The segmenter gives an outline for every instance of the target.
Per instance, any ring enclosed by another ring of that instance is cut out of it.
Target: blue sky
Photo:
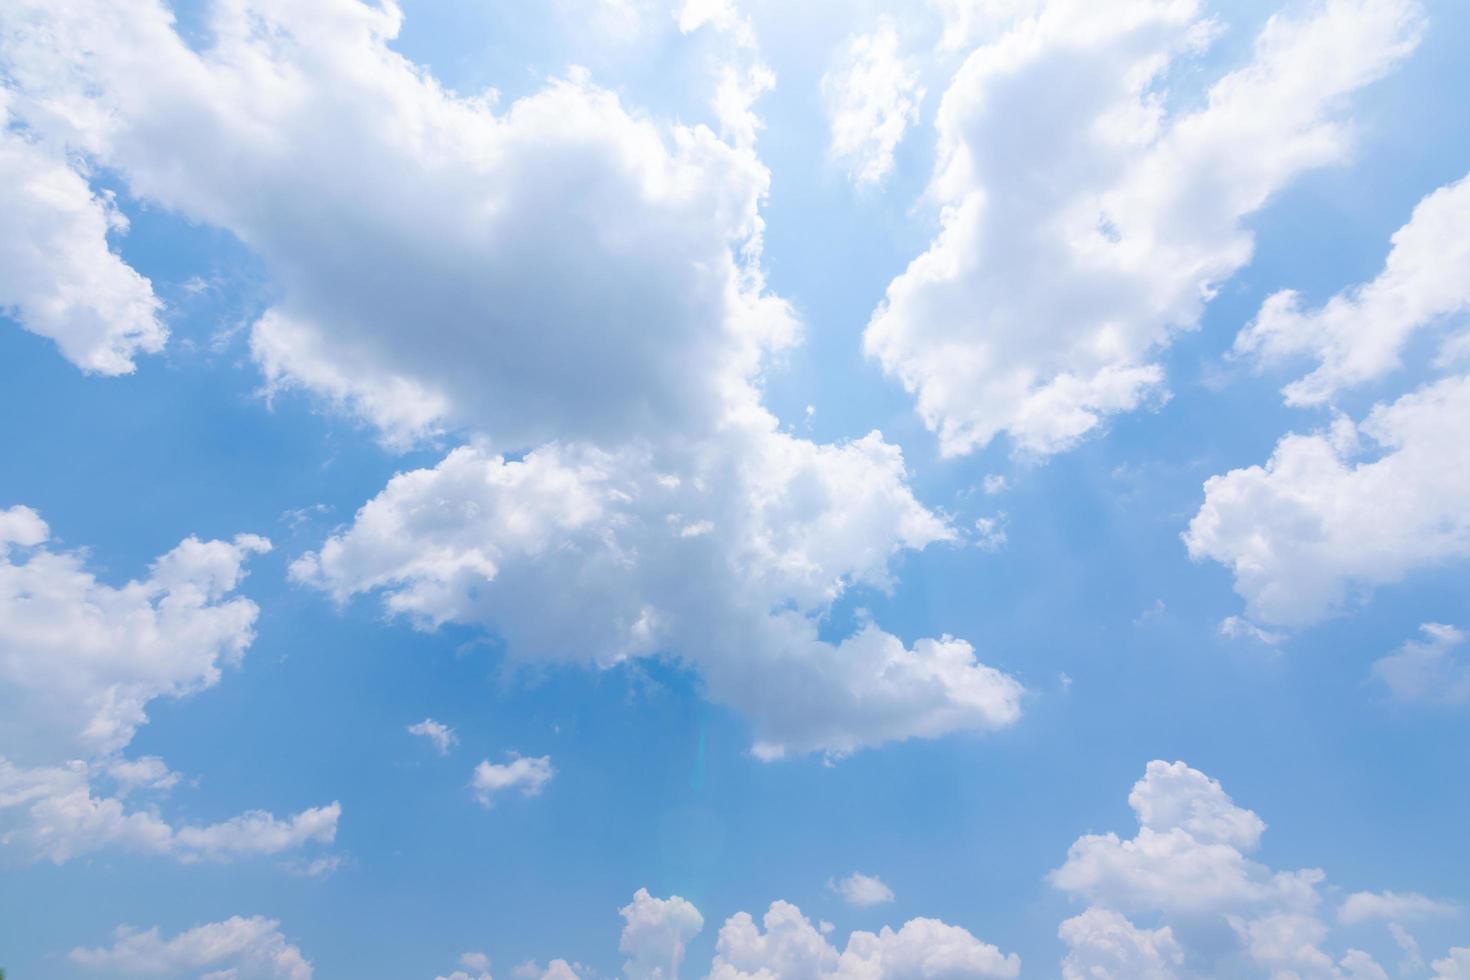
[[[1455,2],[954,0],[786,5],[753,0],[360,3],[19,1],[0,11],[0,616],[0,959],[9,977],[780,978],[1469,978],[1470,600],[1470,181],[1470,12]]]

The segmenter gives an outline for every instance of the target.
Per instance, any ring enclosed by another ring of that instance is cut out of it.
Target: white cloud
[[[580,964],[570,964],[562,959],[553,959],[544,968],[534,961],[528,961],[518,965],[512,972],[518,980],[579,980],[581,972],[585,972]]]
[[[1470,416],[1470,377],[1452,377],[1431,383],[1389,404],[1376,406],[1361,426],[1341,417],[1330,432],[1283,437],[1267,465],[1234,470],[1205,482],[1205,501],[1183,537],[1193,558],[1210,558],[1231,567],[1250,620],[1283,625],[1308,624],[1344,607],[1353,594],[1400,580],[1410,572],[1470,556],[1470,442],[1462,438],[1460,421]],[[1381,447],[1375,458],[1364,458],[1360,435]]]
[[[109,845],[191,860],[277,853],[312,842],[332,841],[340,809],[335,803],[282,819],[256,810],[214,825],[174,827],[153,809],[129,810],[122,798],[138,790],[167,791],[179,780],[156,755],[129,760],[121,754],[147,719],[147,705],[156,698],[182,698],[218,683],[222,666],[237,666],[252,639],[257,606],[234,593],[244,576],[245,560],[271,547],[264,538],[242,534],[230,542],[187,539],[152,564],[147,577],[116,587],[100,582],[85,566],[84,553],[48,549],[49,528],[34,510],[19,506],[0,511],[0,739],[7,752],[0,760],[0,842],[58,863]],[[112,783],[116,796],[96,794],[98,783]]]
[[[1427,623],[1420,626],[1425,639],[1407,641],[1395,652],[1375,662],[1372,668],[1373,677],[1384,685],[1393,699],[1400,702],[1455,705],[1470,702],[1470,662],[1455,653],[1465,642],[1466,636],[1462,630],[1443,624]]]
[[[876,434],[837,446],[819,446],[775,431],[763,416],[759,425],[685,452],[619,452],[551,445],[513,462],[470,448],[453,451],[437,468],[402,474],[361,510],[352,526],[297,563],[292,574],[345,600],[356,593],[382,591],[387,608],[429,628],[448,620],[489,625],[506,639],[511,655],[612,663],[630,657],[672,652],[701,671],[711,696],[741,710],[755,725],[758,754],[771,759],[788,751],[846,752],[890,740],[1003,727],[1019,717],[1020,684],[977,661],[968,643],[947,637],[906,644],[871,624],[836,644],[818,639],[817,621],[851,587],[887,588],[896,553],[950,538],[952,530],[912,498],[901,455]],[[709,530],[694,536],[680,530],[697,525]]]
[[[275,977],[284,980],[312,980],[313,966],[282,934],[279,922],[259,916],[247,918],[236,916],[224,921],[200,925],[165,940],[157,927],[142,931],[119,926],[115,944],[108,948],[71,950],[70,958],[74,963],[113,975],[174,976],[210,969],[208,976],[258,980]]]
[[[163,6],[115,1],[80,14],[40,1],[6,9],[0,47],[24,119],[116,169],[135,194],[234,233],[273,271],[282,300],[255,325],[251,344],[272,391],[299,385],[376,426],[394,444],[465,429],[474,445],[451,452],[439,466],[402,475],[293,573],[342,600],[369,591],[426,629],[453,620],[505,635],[513,655],[609,663],[628,656],[675,655],[699,669],[712,695],[752,717],[760,756],[812,750],[840,753],[888,740],[1000,728],[1019,717],[1020,684],[977,661],[968,643],[947,636],[906,643],[872,625],[835,644],[818,639],[818,624],[846,590],[889,587],[899,554],[957,536],[912,496],[901,454],[878,435],[826,446],[785,435],[759,401],[762,361],[797,338],[790,306],[766,290],[760,271],[760,204],[770,177],[755,155],[748,103],[761,78],[750,23],[730,4],[686,8],[687,31],[708,23],[733,46],[727,143],[705,128],[662,125],[630,110],[578,72],[506,107],[451,94],[391,49],[400,13],[343,0],[305,6],[256,0],[213,7],[212,45],[194,51],[175,34]],[[512,463],[498,452],[532,448]]]
[[[493,764],[486,760],[481,761],[475,768],[470,784],[481,804],[488,808],[492,807],[495,795],[518,788],[524,797],[537,796],[556,774],[548,756],[537,757],[517,757],[505,764]]]
[[[194,51],[175,33],[165,4],[114,0],[82,12],[46,2],[9,5],[1,54],[13,77],[14,113],[28,124],[117,170],[135,194],[232,232],[265,261],[283,298],[255,327],[251,345],[272,389],[301,386],[360,413],[398,442],[465,424],[512,448],[568,437],[619,440],[665,428],[708,429],[725,407],[707,393],[737,385],[762,351],[789,343],[795,326],[785,304],[762,294],[759,279],[735,252],[752,240],[768,175],[749,149],[729,146],[704,127],[663,126],[630,111],[578,71],[497,112],[493,98],[454,96],[389,47],[402,22],[399,9],[338,0],[304,6],[259,0],[209,6],[211,45]]]
[[[1246,856],[1258,847],[1265,825],[1254,812],[1237,806],[1216,781],[1182,763],[1153,761],[1128,798],[1140,825],[1134,838],[1122,841],[1116,834],[1087,835],[1074,842],[1065,864],[1049,875],[1054,887],[1092,903],[1083,914],[1063,924],[1060,935],[1071,949],[1062,967],[1066,980],[1134,980],[1145,977],[1270,975],[1275,980],[1387,980],[1384,971],[1368,954],[1351,948],[1336,960],[1323,949],[1332,931],[1318,913],[1323,873],[1315,870],[1278,872]],[[1137,913],[1160,923],[1157,929],[1139,929],[1123,915]]]
[[[1254,322],[1236,338],[1236,351],[1256,355],[1265,363],[1277,363],[1307,355],[1320,363],[1312,372],[1283,389],[1288,404],[1309,405],[1328,402],[1344,389],[1385,376],[1399,367],[1402,350],[1415,332],[1470,310],[1470,279],[1464,272],[1470,265],[1470,176],[1429,194],[1416,206],[1409,222],[1396,232],[1384,268],[1376,279],[1336,295],[1319,309],[1303,312],[1299,294],[1288,289],[1268,297]],[[1444,340],[1452,351],[1465,334],[1463,323]]]
[[[83,854],[114,847],[145,854],[171,856],[181,861],[224,861],[247,857],[276,855],[315,843],[329,844],[334,840],[341,809],[338,803],[308,809],[282,820],[265,811],[250,811],[215,824],[175,826],[164,820],[153,808],[130,811],[121,796],[95,795],[87,763],[79,761],[57,766],[21,768],[0,757],[0,844],[18,848],[21,852],[59,864]]]
[[[94,193],[85,178],[65,157],[63,149],[17,127],[9,109],[10,93],[0,88],[0,224],[7,230],[0,238],[0,313],[12,314],[29,331],[51,339],[69,361],[88,372],[114,376],[135,370],[134,356],[161,350],[168,334],[159,317],[161,305],[148,282],[109,248],[108,235],[125,232],[128,223],[107,194]]]
[[[1061,923],[1057,934],[1069,948],[1062,964],[1062,980],[1175,980],[1183,960],[1183,953],[1168,927],[1155,930],[1139,929],[1118,912],[1095,907]]]
[[[855,872],[842,879],[829,881],[827,886],[848,904],[857,907],[868,907],[891,902],[896,898],[891,889],[877,877]]]
[[[1339,920],[1348,925],[1377,919],[1400,922],[1453,916],[1459,914],[1459,907],[1452,903],[1415,893],[1403,893],[1388,891],[1380,893],[1362,891],[1351,894],[1343,902],[1338,911]]]
[[[458,742],[458,737],[451,728],[430,718],[426,718],[422,721],[408,726],[406,730],[411,734],[426,738],[434,745],[436,750],[441,756],[446,755],[451,747]]]
[[[1164,89],[1218,29],[1190,0],[1137,0],[1103,6],[1084,0],[1010,5],[1011,21],[971,54],[949,84],[937,114],[939,157],[929,195],[938,204],[941,229],[928,250],[891,283],[864,336],[865,350],[914,395],[918,412],[948,456],[971,452],[1005,431],[1021,451],[1044,454],[1066,449],[1114,413],[1132,410],[1164,392],[1158,353],[1179,330],[1193,329],[1211,295],[1250,259],[1253,238],[1244,222],[1299,173],[1343,159],[1352,145],[1345,111],[1348,95],[1390,71],[1415,45],[1422,17],[1414,0],[1332,0],[1299,17],[1277,15],[1262,29],[1251,61],[1215,82],[1198,108]]]
[[[1450,375],[1375,408],[1360,427],[1340,415],[1327,433],[1283,437],[1267,466],[1235,470],[1206,482],[1206,501],[1184,537],[1194,557],[1208,557],[1231,566],[1252,618],[1288,625],[1305,625],[1343,608],[1350,599],[1423,568],[1470,556],[1470,450],[1457,430],[1470,409],[1470,377]],[[1309,356],[1318,366],[1283,389],[1289,404],[1314,405],[1330,402],[1344,390],[1388,375],[1399,367],[1401,354],[1414,333],[1443,326],[1438,368],[1456,366],[1470,341],[1463,315],[1470,307],[1470,287],[1462,271],[1470,257],[1470,181],[1468,177],[1426,195],[1394,238],[1382,272],[1372,281],[1344,290],[1318,309],[1304,313],[1295,291],[1279,292],[1267,299],[1255,321],[1236,338],[1236,349],[1269,365]],[[1470,679],[1456,685],[1456,665],[1446,654],[1447,638],[1438,638],[1380,661],[1376,670],[1397,696],[1414,699],[1408,688],[1442,679],[1450,684],[1444,699],[1470,697]],[[1375,458],[1364,458],[1363,436],[1381,447]]]
[[[977,547],[984,551],[991,552],[998,551],[1004,547],[1008,539],[1006,528],[1006,516],[1003,512],[993,516],[978,518],[974,523],[974,541]]]
[[[759,927],[748,913],[740,912],[728,919],[721,928],[709,980],[752,980],[776,977],[801,977],[813,980],[897,980],[918,977],[928,980],[962,980],[966,978],[1014,978],[1020,974],[1020,959],[1014,954],[1004,955],[994,946],[981,942],[965,930],[933,919],[915,918],[896,932],[885,926],[879,933],[853,932],[841,953],[792,904],[779,900],[771,904]]]
[[[625,921],[618,948],[627,958],[622,971],[629,980],[677,980],[687,943],[702,930],[705,921],[695,906],[677,895],[667,899],[654,898],[646,889],[638,889],[631,903],[619,910]]]
[[[443,976],[436,977],[436,980],[492,980],[490,972],[490,961],[488,956],[482,952],[468,952],[461,955],[458,964],[466,969],[451,972],[447,977]]]
[[[1470,947],[1454,947],[1449,952],[1449,956],[1434,961],[1432,965],[1436,973],[1434,980],[1470,980]]]
[[[1218,631],[1221,636],[1232,639],[1249,639],[1266,646],[1276,646],[1285,641],[1286,635],[1278,631],[1267,630],[1239,616],[1233,615],[1223,619],[1219,625]]]
[[[891,19],[883,17],[872,32],[848,38],[836,64],[822,77],[821,86],[831,132],[830,153],[835,161],[844,166],[853,182],[860,185],[879,183],[893,170],[893,156],[909,125],[916,122],[924,93],[919,83],[917,68],[906,60],[900,52],[898,34]]]

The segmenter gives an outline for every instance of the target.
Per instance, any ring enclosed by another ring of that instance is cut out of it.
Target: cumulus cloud
[[[1470,375],[1435,381],[1389,404],[1378,404],[1360,425],[1341,416],[1330,430],[1307,435],[1290,434],[1280,441],[1267,465],[1237,469],[1205,481],[1205,500],[1183,536],[1192,557],[1213,559],[1230,567],[1250,619],[1264,623],[1304,626],[1345,607],[1350,599],[1379,585],[1395,582],[1416,570],[1470,557],[1470,442],[1461,437],[1461,420],[1470,416]],[[1378,448],[1369,452],[1363,438]]]
[[[278,921],[258,916],[247,918],[236,916],[224,921],[200,925],[165,939],[157,926],[144,931],[125,926],[119,927],[112,947],[71,950],[70,959],[76,964],[108,974],[171,977],[208,971],[207,976],[243,980],[311,980],[314,969],[298,947],[286,941]]]
[[[705,975],[711,980],[781,980],[786,977],[813,980],[974,980],[1018,977],[1020,960],[978,940],[966,930],[932,919],[914,918],[895,931],[885,926],[879,933],[853,932],[842,951],[828,943],[829,923],[819,930],[792,903],[774,901],[758,925],[749,913],[739,912],[727,919],[719,931],[714,958]],[[620,911],[625,920],[620,949],[628,958],[623,973],[631,980],[671,980],[676,976],[686,943],[702,930],[704,918],[692,904],[677,896],[662,900],[639,888],[631,903]],[[544,969],[534,962],[524,963],[513,972],[521,980],[573,980],[587,971],[555,959]],[[457,974],[440,980],[460,980]]]
[[[1019,717],[1022,688],[1016,681],[978,662],[969,644],[949,636],[906,644],[872,624],[835,644],[818,638],[817,623],[838,597],[852,587],[887,588],[896,553],[951,538],[949,525],[916,502],[906,484],[902,456],[876,434],[835,447],[818,445],[776,431],[763,421],[760,426],[680,453],[546,446],[512,462],[473,448],[457,449],[435,468],[402,474],[359,512],[352,526],[294,565],[293,575],[343,598],[379,590],[388,608],[428,628],[447,621],[485,624],[505,638],[512,655],[608,663],[668,652],[700,670],[711,696],[741,710],[755,725],[757,754],[771,759],[790,751],[846,752],[893,739],[1000,728]]]
[[[860,907],[869,907],[893,901],[895,897],[891,889],[877,877],[855,872],[842,879],[828,881],[828,887],[849,905]]]
[[[1059,933],[1070,948],[1062,968],[1065,980],[1127,980],[1197,976],[1271,976],[1277,980],[1323,978],[1386,980],[1387,974],[1367,953],[1349,948],[1337,959],[1324,950],[1332,930],[1320,914],[1322,871],[1275,871],[1247,856],[1257,848],[1266,826],[1254,812],[1237,806],[1215,780],[1181,762],[1152,761],[1128,798],[1140,826],[1135,836],[1125,841],[1113,833],[1084,835],[1072,845],[1066,862],[1048,876],[1055,888],[1090,903],[1088,910],[1064,923]],[[1349,898],[1338,918],[1347,924],[1399,909],[1421,909],[1420,896],[1358,894]],[[1152,930],[1135,926],[1126,915],[1146,916],[1160,925]]]
[[[504,764],[493,764],[486,760],[481,761],[474,769],[471,785],[479,802],[487,808],[492,807],[495,796],[517,788],[524,797],[538,796],[556,774],[549,756],[537,757],[517,757]]]
[[[498,112],[493,96],[456,97],[390,48],[402,22],[398,8],[341,0],[307,6],[264,0],[209,5],[209,47],[193,51],[175,31],[167,5],[116,0],[81,13],[41,1],[8,6],[2,54],[13,77],[14,113],[24,122],[117,169],[135,194],[232,231],[267,263],[283,297],[254,327],[252,348],[273,388],[300,386],[361,413],[398,441],[423,436],[444,425],[468,425],[513,448],[561,438],[617,439],[674,424],[699,428],[713,423],[708,389],[728,387],[763,349],[789,342],[794,325],[782,302],[763,296],[732,251],[750,239],[768,176],[748,149],[729,146],[704,127],[660,127],[576,73]]]
[[[1119,913],[1103,908],[1094,907],[1062,923],[1057,934],[1069,948],[1062,964],[1062,980],[1124,980],[1175,980],[1183,960],[1183,953],[1168,927],[1155,930],[1140,929]]]
[[[396,446],[463,432],[470,442],[437,465],[398,476],[348,527],[294,565],[294,575],[342,600],[366,591],[426,629],[454,620],[503,634],[513,655],[610,663],[630,656],[673,655],[698,669],[712,695],[751,716],[761,757],[815,750],[838,754],[889,740],[1001,728],[1019,717],[1020,684],[978,661],[968,644],[948,636],[905,642],[871,624],[837,643],[818,638],[818,624],[851,587],[888,588],[900,553],[956,538],[953,528],[913,498],[901,454],[878,434],[829,446],[789,437],[760,403],[760,369],[800,332],[788,303],[767,291],[760,269],[761,205],[770,177],[755,155],[751,101],[765,83],[749,21],[730,3],[686,5],[680,29],[721,31],[735,54],[718,98],[724,133],[649,120],[577,71],[509,105],[450,93],[392,49],[401,13],[345,0],[305,6],[262,0],[211,6],[210,43],[193,49],[177,35],[162,4],[110,2],[82,14],[33,1],[6,8],[0,44],[21,119],[116,170],[136,195],[235,233],[273,272],[281,300],[252,327],[252,350],[272,393],[296,387],[364,420]]]
[[[834,160],[845,168],[854,184],[877,184],[893,170],[893,154],[909,126],[916,121],[924,93],[919,83],[917,68],[901,55],[898,34],[891,19],[884,17],[872,32],[848,38],[835,65],[823,77],[821,86],[831,133],[829,151]]]
[[[919,414],[948,456],[971,452],[1003,432],[1025,453],[1047,454],[1070,447],[1109,416],[1163,396],[1164,376],[1156,356],[1179,330],[1193,329],[1213,292],[1250,260],[1253,238],[1244,221],[1303,171],[1343,159],[1351,147],[1347,108],[1351,94],[1390,71],[1415,45],[1423,18],[1415,0],[1337,0],[1269,19],[1248,62],[1215,82],[1198,105],[1165,89],[1219,30],[1192,0],[1138,0],[1102,6],[1085,0],[990,4],[1010,19],[973,51],[951,80],[937,115],[938,160],[928,195],[939,208],[940,229],[929,248],[890,284],[864,335],[865,350],[914,396]]]
[[[440,755],[446,755],[451,747],[458,742],[458,737],[451,728],[430,718],[426,718],[422,721],[408,726],[406,730],[411,734],[428,739]]]
[[[1204,503],[1185,536],[1192,555],[1229,564],[1252,617],[1286,625],[1305,625],[1341,609],[1353,598],[1417,570],[1470,556],[1470,457],[1458,430],[1470,407],[1470,376],[1450,374],[1374,409],[1361,426],[1340,415],[1327,433],[1283,437],[1266,467],[1240,468],[1206,482]],[[1270,365],[1306,358],[1318,362],[1312,371],[1283,389],[1288,404],[1315,405],[1331,402],[1344,391],[1395,372],[1412,336],[1437,327],[1441,336],[1436,368],[1450,369],[1459,363],[1470,341],[1464,314],[1470,307],[1470,288],[1462,271],[1470,257],[1470,185],[1469,177],[1426,195],[1396,234],[1383,269],[1374,280],[1342,291],[1317,310],[1303,311],[1298,293],[1287,289],[1268,298],[1254,322],[1237,336],[1236,351]],[[1464,681],[1456,688],[1454,662],[1444,653],[1453,642],[1448,636],[1409,646],[1381,663],[1380,677],[1397,696],[1414,699],[1408,688],[1429,681],[1435,671],[1447,671],[1448,699],[1470,697]],[[1363,437],[1377,445],[1378,452],[1366,451]]]
[[[447,976],[438,976],[435,980],[492,980],[490,972],[490,961],[488,956],[482,952],[468,952],[461,955],[458,964],[466,969],[454,971]]]
[[[806,977],[815,980],[891,980],[918,977],[928,980],[960,980],[964,978],[1014,978],[1020,974],[1020,959],[1014,954],[1006,955],[962,929],[933,919],[913,918],[896,932],[886,926],[878,933],[858,931],[851,934],[845,949],[838,951],[793,904],[774,901],[758,925],[748,913],[741,912],[729,918],[720,930],[709,980],[751,980],[774,977]]]
[[[619,910],[625,921],[618,948],[627,958],[622,971],[629,980],[677,980],[687,942],[702,930],[705,921],[694,905],[676,895],[666,899],[655,898],[645,889],[638,889],[631,903]]]
[[[1407,641],[1394,653],[1375,662],[1372,668],[1373,677],[1386,687],[1391,697],[1399,702],[1454,705],[1470,702],[1470,662],[1455,652],[1464,644],[1466,637],[1462,630],[1444,624],[1428,623],[1421,626],[1424,639]]]
[[[59,863],[109,845],[192,860],[279,853],[312,842],[331,842],[341,808],[335,803],[283,819],[256,810],[213,825],[174,827],[153,808],[130,810],[123,797],[140,792],[168,792],[179,780],[156,755],[129,760],[121,754],[147,719],[147,706],[157,698],[182,698],[218,683],[223,667],[237,666],[252,639],[257,606],[236,593],[249,557],[270,550],[268,540],[244,534],[230,542],[187,539],[151,564],[148,576],[117,587],[101,582],[86,566],[84,553],[49,549],[50,530],[35,510],[19,505],[0,511],[0,740],[0,842]],[[112,794],[96,790],[110,783]]]
[[[1416,332],[1446,322],[1470,309],[1470,279],[1463,271],[1470,266],[1470,176],[1430,193],[1416,206],[1408,223],[1392,236],[1392,246],[1381,274],[1371,281],[1338,294],[1317,310],[1303,311],[1299,294],[1289,289],[1268,297],[1254,322],[1237,336],[1235,349],[1270,365],[1310,356],[1319,366],[1283,389],[1288,404],[1310,405],[1328,402],[1345,389],[1388,375],[1399,367],[1402,350]],[[1445,350],[1452,356],[1466,331],[1462,321],[1444,337]]]
[[[1434,980],[1467,980],[1470,976],[1470,947],[1455,947],[1450,950],[1449,956],[1434,961],[1432,965],[1436,973]]]
[[[65,157],[64,148],[26,131],[10,114],[10,92],[0,88],[0,223],[7,231],[0,239],[0,313],[11,314],[24,329],[51,339],[66,358],[82,370],[107,376],[133,372],[136,355],[161,351],[168,333],[160,318],[161,305],[148,282],[110,249],[108,235],[126,232],[127,222],[108,195],[93,192],[85,176]]]

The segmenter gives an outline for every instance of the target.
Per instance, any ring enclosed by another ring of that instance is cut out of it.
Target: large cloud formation
[[[1219,29],[1194,0],[1132,0],[1104,5],[1082,0],[1005,4],[1012,16],[985,17],[984,37],[948,84],[937,117],[938,160],[928,195],[939,207],[940,228],[930,247],[891,283],[865,334],[865,349],[915,397],[918,412],[948,455],[962,454],[984,446],[1003,432],[1024,452],[1042,454],[1065,450],[1113,413],[1128,411],[1162,392],[1164,376],[1156,357],[1177,331],[1196,327],[1205,303],[1252,255],[1252,236],[1244,222],[1296,175],[1343,158],[1352,144],[1345,110],[1349,95],[1392,69],[1416,44],[1422,16],[1414,0],[1330,0],[1296,16],[1274,16],[1261,31],[1250,61],[1216,81],[1198,106],[1167,87]]]
[[[243,534],[231,542],[188,539],[153,563],[146,578],[115,587],[100,582],[85,567],[82,554],[47,549],[50,529],[35,511],[20,505],[0,512],[0,746],[0,842],[58,863],[108,846],[171,856],[185,861],[277,853],[334,838],[340,808],[336,802],[283,819],[255,810],[214,825],[174,827],[158,815],[156,807],[131,808],[128,795],[165,793],[179,780],[158,757],[126,758],[122,753],[146,718],[147,705],[156,698],[181,698],[217,683],[223,666],[237,665],[253,638],[256,605],[235,593],[248,557],[271,547],[264,538]],[[98,784],[111,790],[93,794]]]
[[[736,38],[738,93],[718,96],[730,141],[705,126],[664,125],[632,111],[578,70],[501,110],[493,93],[468,98],[449,92],[390,48],[402,18],[393,5],[238,0],[212,4],[207,45],[189,48],[159,3],[102,2],[81,14],[64,5],[24,2],[7,9],[0,51],[15,83],[15,111],[28,125],[117,170],[135,194],[232,231],[270,267],[282,298],[253,325],[250,346],[271,390],[300,388],[374,426],[395,446],[455,431],[469,438],[437,466],[399,475],[347,527],[294,565],[295,577],[341,599],[369,592],[425,629],[450,621],[479,625],[506,637],[511,655],[611,663],[631,656],[674,655],[699,670],[711,695],[752,718],[759,756],[814,750],[837,754],[894,739],[999,728],[1018,718],[1022,686],[978,661],[969,645],[950,636],[906,642],[872,624],[835,643],[818,635],[830,606],[852,587],[887,588],[899,553],[954,539],[956,531],[912,496],[902,455],[879,434],[828,446],[784,434],[761,402],[759,379],[765,359],[797,339],[795,316],[761,279],[759,207],[770,176],[754,153],[750,101],[758,91],[749,26],[734,15],[705,20]]]

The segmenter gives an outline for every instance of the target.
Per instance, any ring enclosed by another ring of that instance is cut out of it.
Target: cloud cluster
[[[854,931],[841,951],[791,903],[775,901],[759,923],[742,911],[728,918],[719,931],[714,958],[705,974],[711,980],[975,980],[1019,977],[1021,960],[977,939],[966,930],[933,919],[913,918],[896,931],[885,926],[879,933]],[[678,896],[660,900],[641,888],[621,913],[626,921],[619,948],[628,958],[622,971],[629,980],[676,980],[687,943],[702,930],[704,919],[692,904]],[[531,963],[515,972],[527,980],[576,980],[578,971],[560,959],[543,969]],[[488,960],[482,960],[481,969],[488,974]],[[458,980],[462,973],[440,980]]]
[[[1070,949],[1062,966],[1065,980],[1173,980],[1184,977],[1269,975],[1276,980],[1386,980],[1387,974],[1366,952],[1350,948],[1336,958],[1325,950],[1332,928],[1321,912],[1325,875],[1319,870],[1276,871],[1248,856],[1257,849],[1266,826],[1254,812],[1237,806],[1215,780],[1181,762],[1152,761],[1128,798],[1140,826],[1135,836],[1126,840],[1113,833],[1084,835],[1071,846],[1066,862],[1048,876],[1055,888],[1089,903],[1087,910],[1063,923],[1058,933]],[[1380,918],[1391,923],[1401,944],[1413,942],[1401,923],[1453,912],[1455,907],[1414,893],[1357,893],[1348,897],[1337,914],[1345,926]],[[1139,927],[1129,916],[1156,921],[1157,927]]]
[[[1251,258],[1252,236],[1244,221],[1299,173],[1342,159],[1352,145],[1345,107],[1351,94],[1390,71],[1415,45],[1423,17],[1415,0],[1333,0],[1294,15],[1275,15],[1260,32],[1250,61],[1214,82],[1198,105],[1167,88],[1219,29],[1194,0],[1135,0],[1103,6],[1083,0],[1000,4],[991,14],[1007,27],[990,30],[949,82],[937,115],[938,160],[928,195],[939,208],[940,229],[929,248],[892,281],[864,336],[865,350],[914,395],[919,414],[949,456],[976,450],[1004,431],[1022,452],[1044,454],[1066,449],[1113,414],[1131,410],[1163,393],[1163,370],[1155,358],[1176,332],[1196,327],[1206,301]]]
[[[197,926],[166,939],[156,927],[144,931],[120,926],[112,947],[72,950],[69,957],[74,963],[113,976],[120,974],[168,977],[204,972],[200,980],[311,980],[314,974],[312,964],[283,935],[278,921],[258,916],[247,918],[236,916],[224,921]]]
[[[1285,388],[1287,402],[1307,406],[1329,401],[1344,390],[1392,374],[1411,334],[1437,327],[1441,340],[1434,367],[1446,373],[1372,409],[1361,424],[1339,414],[1327,431],[1284,436],[1267,464],[1234,470],[1206,481],[1204,502],[1184,535],[1191,555],[1229,565],[1251,619],[1285,625],[1306,625],[1345,608],[1353,598],[1420,570],[1470,558],[1470,446],[1459,431],[1470,410],[1470,380],[1461,363],[1470,342],[1470,323],[1463,315],[1470,300],[1463,273],[1465,242],[1470,240],[1470,182],[1470,177],[1427,195],[1396,235],[1383,272],[1374,280],[1339,294],[1319,310],[1303,314],[1294,292],[1276,293],[1237,341],[1237,348],[1271,363],[1297,356],[1315,357],[1319,367]]]
[[[83,554],[49,549],[50,529],[33,509],[18,505],[0,512],[0,745],[0,841],[58,863],[110,845],[192,860],[279,853],[312,842],[332,842],[341,808],[334,802],[284,819],[256,810],[213,825],[174,827],[153,808],[129,808],[129,794],[168,792],[179,780],[159,757],[125,758],[122,753],[146,718],[147,705],[156,698],[181,698],[216,684],[223,666],[236,666],[253,638],[256,605],[234,593],[244,575],[245,560],[271,547],[264,538],[243,534],[231,542],[188,539],[150,565],[148,577],[116,587],[101,582],[85,566]]]
[[[255,0],[212,6],[208,45],[189,47],[160,3],[103,3],[83,16],[54,4],[24,2],[5,12],[0,45],[25,123],[116,169],[133,193],[234,233],[263,259],[282,297],[252,328],[251,348],[272,391],[298,387],[374,426],[394,445],[462,430],[470,442],[433,467],[397,476],[346,528],[294,565],[294,576],[341,599],[369,592],[425,629],[454,620],[502,634],[512,655],[609,663],[631,656],[673,655],[699,670],[712,696],[751,716],[761,757],[811,750],[840,753],[889,740],[1001,728],[1019,717],[1020,684],[978,661],[967,643],[947,636],[908,643],[870,624],[836,643],[818,637],[830,606],[852,587],[887,588],[898,555],[955,537],[947,522],[913,498],[901,454],[878,434],[830,446],[788,436],[761,404],[759,376],[767,357],[797,339],[795,316],[761,279],[759,207],[770,176],[755,155],[750,110],[760,71],[735,71],[723,104],[724,140],[705,126],[664,125],[634,112],[579,71],[501,109],[494,96],[460,97],[391,49],[400,12],[345,0],[310,5]],[[751,24],[726,4],[687,5],[680,29],[724,31],[743,65],[755,58]]]

